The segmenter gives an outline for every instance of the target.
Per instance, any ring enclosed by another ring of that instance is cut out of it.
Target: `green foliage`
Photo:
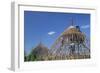
[[[29,54],[27,57],[27,61],[33,61],[37,60],[37,56],[33,54]]]

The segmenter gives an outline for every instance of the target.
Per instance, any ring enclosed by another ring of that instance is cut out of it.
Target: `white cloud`
[[[47,33],[49,34],[47,35],[52,35],[56,33],[57,32],[51,31]]]
[[[89,25],[85,25],[81,26],[82,29],[86,29],[90,27]]]

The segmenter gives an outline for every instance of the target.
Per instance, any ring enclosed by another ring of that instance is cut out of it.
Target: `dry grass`
[[[90,55],[75,55],[63,56],[52,56],[54,55],[46,57],[46,60],[67,60],[80,59],[89,59],[90,57]]]

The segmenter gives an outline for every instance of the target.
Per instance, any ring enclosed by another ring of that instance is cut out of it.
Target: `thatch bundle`
[[[70,26],[68,29],[63,32],[61,36],[63,39],[63,40],[67,39],[67,41],[73,43],[74,42],[79,43],[83,43],[85,39],[85,35],[80,31],[80,29],[74,26]]]

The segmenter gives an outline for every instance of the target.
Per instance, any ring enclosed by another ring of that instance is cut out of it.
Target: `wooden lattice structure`
[[[85,44],[87,44],[87,40],[85,34],[81,32],[80,28],[78,27],[80,26],[72,26],[74,25],[70,26],[59,36],[61,37],[58,37],[58,38],[54,44],[51,48],[50,54],[54,57],[54,56],[58,59],[71,59],[76,58],[74,59],[78,58],[76,59],[90,58],[90,47]]]

